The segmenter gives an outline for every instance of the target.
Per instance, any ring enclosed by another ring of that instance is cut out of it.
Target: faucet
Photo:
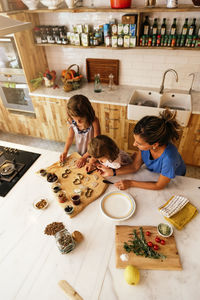
[[[193,78],[192,79],[191,86],[189,90],[189,94],[191,94],[194,81],[195,77],[195,73],[191,73],[187,76],[192,76]]]
[[[163,75],[162,82],[161,84],[159,93],[162,94],[163,94],[164,88],[164,83],[166,75],[168,72],[173,72],[176,78],[176,82],[178,82],[178,76],[177,72],[173,69],[169,69],[165,71]]]

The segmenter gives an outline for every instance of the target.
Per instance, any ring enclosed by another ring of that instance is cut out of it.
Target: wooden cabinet
[[[94,109],[96,114],[99,119],[101,127],[101,133],[108,136],[114,140],[116,142],[120,149],[124,149],[124,145],[125,139],[124,135],[125,127],[125,121],[127,113],[127,107],[125,106],[112,105],[106,104],[92,103],[92,105]]]
[[[200,166],[200,114],[193,114],[190,119],[188,126],[185,130],[182,137],[181,142],[179,146],[179,151],[181,154],[185,163],[190,165],[199,166]]]

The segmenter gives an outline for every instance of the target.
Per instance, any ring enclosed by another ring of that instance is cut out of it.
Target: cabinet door
[[[125,127],[125,140],[124,145],[125,151],[132,154],[134,151],[138,151],[138,148],[134,146],[133,145],[134,141],[133,132],[135,126],[138,121],[134,121],[126,120]]]
[[[120,149],[124,150],[124,137],[125,125],[125,121],[127,110],[128,109],[124,106],[112,105],[106,104],[102,104],[92,103],[93,107],[95,111],[96,115],[99,119],[101,128],[101,133],[108,136],[114,140],[119,147]]]
[[[196,114],[191,116],[190,121],[187,128],[186,129],[182,138],[181,143],[179,147],[180,150],[179,150],[185,163],[188,164],[196,166],[200,166],[200,115]]]
[[[49,98],[45,97],[32,97],[32,101],[34,106],[36,116],[37,124],[35,129],[34,136],[37,136],[46,139],[65,142],[68,132],[67,115],[66,110],[67,100]]]

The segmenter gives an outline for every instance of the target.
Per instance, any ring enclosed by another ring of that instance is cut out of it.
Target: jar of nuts
[[[55,234],[56,243],[58,247],[58,248],[62,254],[65,254],[71,252],[75,247],[75,242],[71,235],[65,227],[64,229],[63,229],[59,231]]]

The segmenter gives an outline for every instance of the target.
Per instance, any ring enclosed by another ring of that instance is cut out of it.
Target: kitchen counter
[[[178,177],[170,182],[169,186],[161,191],[151,191],[134,188],[127,190],[134,198],[136,202],[136,211],[130,219],[122,222],[113,222],[103,216],[100,211],[100,198],[88,206],[78,215],[74,218],[70,219],[54,198],[49,183],[39,176],[35,174],[39,169],[47,167],[59,159],[59,153],[55,152],[17,145],[1,141],[0,145],[35,152],[42,154],[8,194],[5,198],[0,197],[0,298],[4,300],[56,300],[68,299],[58,285],[58,281],[65,280],[69,282],[85,300],[116,300],[133,299],[147,300],[151,299],[158,300],[190,300],[199,300],[200,240],[199,230],[200,226],[200,218],[199,214],[181,231],[174,229],[174,233],[183,269],[182,271],[140,270],[141,282],[136,286],[130,286],[124,281],[123,270],[115,268],[115,249],[114,245],[115,231],[115,225],[155,225],[165,220],[157,209],[173,194],[180,194],[188,197],[195,206],[200,209],[199,194],[200,180],[184,177]],[[43,234],[46,225],[55,221],[62,222],[71,233],[75,230],[79,230],[84,236],[84,240],[71,252],[65,255],[60,254],[55,242],[54,237]],[[135,174],[120,176],[126,178],[145,179],[152,178],[156,180],[158,174],[153,174],[144,169]],[[36,210],[33,206],[33,201],[42,197],[48,198],[50,206],[44,211]],[[110,185],[106,192],[115,190],[114,186]],[[120,177],[114,177],[112,181],[117,181]]]
[[[34,91],[30,93],[31,96],[46,97],[61,99],[65,99],[67,100],[72,96],[78,94],[82,94],[86,96],[93,103],[110,104],[114,105],[127,106],[132,96],[135,89],[143,89],[155,91],[159,92],[159,88],[146,87],[138,86],[122,85],[114,86],[113,90],[110,91],[107,84],[102,84],[102,93],[94,93],[94,83],[84,83],[80,89],[69,92],[65,92],[61,85],[59,89],[47,88],[43,86]],[[200,114],[200,92],[194,91],[192,93],[192,114]],[[188,91],[178,90],[174,90],[172,91],[187,94],[188,94]]]

